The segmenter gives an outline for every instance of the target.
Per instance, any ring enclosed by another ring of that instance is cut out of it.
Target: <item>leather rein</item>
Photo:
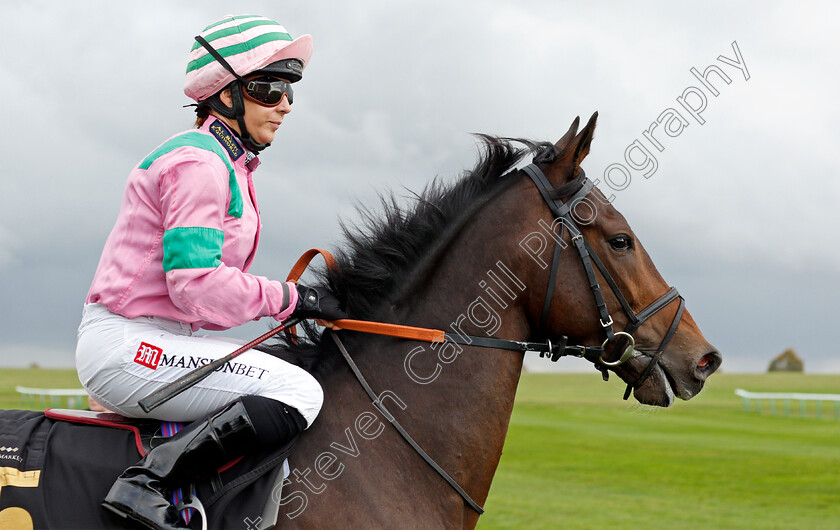
[[[574,180],[555,189],[538,166],[533,163],[522,169],[532,180],[554,216],[555,222],[560,221],[560,228],[552,259],[552,266],[539,329],[545,328],[558,272],[560,252],[566,245],[560,245],[564,227],[568,230],[583,265],[599,312],[600,322],[606,338],[600,346],[569,345],[567,336],[547,338],[545,342],[531,342],[447,333],[441,330],[350,319],[335,320],[333,324],[342,329],[391,336],[433,343],[449,343],[523,352],[534,351],[554,362],[563,356],[581,357],[593,362],[607,381],[609,368],[619,366],[633,357],[647,355],[636,350],[633,334],[642,324],[673,301],[679,298],[679,307],[669,328],[645,369],[635,381],[627,385],[624,396],[625,401],[634,388],[639,388],[655,369],[664,350],[675,333],[683,313],[685,302],[674,287],[636,314],[608,271],[583,235],[572,215],[574,207],[590,193],[594,185],[585,175],[582,169]],[[329,329],[329,333],[357,379],[374,404],[406,441],[464,500],[476,513],[483,514],[483,508],[470,497],[463,488],[424,451],[386,408],[366,380],[335,331]],[[596,267],[618,300],[629,321],[624,331],[614,331],[613,323],[595,273]],[[336,261],[327,250],[312,249],[303,254],[289,274],[287,281],[297,282],[315,255],[322,254],[329,268],[336,268]],[[605,358],[606,347],[615,342],[615,349],[625,348],[620,357],[614,361]],[[565,203],[557,197],[571,196]]]

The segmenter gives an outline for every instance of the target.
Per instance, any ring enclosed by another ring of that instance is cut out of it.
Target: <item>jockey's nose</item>
[[[280,112],[283,114],[288,114],[291,110],[291,105],[289,102],[287,94],[284,94],[279,104],[275,108],[275,110]]]

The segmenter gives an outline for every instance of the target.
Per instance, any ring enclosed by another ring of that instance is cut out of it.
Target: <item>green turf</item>
[[[32,409],[41,410],[45,407],[36,402],[26,403],[15,390],[15,386],[20,386],[40,388],[58,388],[65,389],[82,387],[76,374],[75,370],[61,369],[21,369],[1,368],[0,373],[0,409]],[[65,406],[67,402],[51,404],[45,401],[45,406]]]
[[[797,405],[787,417],[782,403],[776,403],[776,416],[765,406],[762,413],[747,412],[734,390],[830,393],[840,393],[840,376],[780,374],[756,375],[716,374],[701,394],[689,402],[678,401],[671,409],[655,409],[620,400],[624,388],[615,380],[603,384],[597,374],[523,374],[504,451],[479,528],[485,530],[501,528],[786,529],[840,528],[840,420],[835,420],[833,405],[826,404],[819,419],[812,403],[803,418]],[[22,408],[14,386],[80,388],[73,370],[5,370],[0,371],[0,408]]]
[[[597,377],[580,374],[523,374],[504,453],[478,528],[729,528],[736,529],[840,528],[840,421],[834,420],[833,405],[818,418],[812,405],[801,419],[796,408],[788,418],[780,406],[775,416],[746,411],[733,389],[840,393],[840,376],[766,375],[715,375],[701,394],[690,402],[678,402],[669,409],[652,409],[622,401],[619,382],[604,384]]]

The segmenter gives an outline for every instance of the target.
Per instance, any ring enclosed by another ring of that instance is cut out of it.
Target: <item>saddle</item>
[[[201,515],[201,528],[206,528],[209,521],[211,527],[226,527],[226,508],[236,498],[235,505],[241,505],[246,498],[252,505],[256,497],[256,503],[248,513],[260,514],[256,528],[268,528],[276,523],[282,483],[289,474],[288,456],[294,444],[293,439],[289,444],[272,451],[237,458],[209,474],[209,478],[190,485],[185,495],[181,488],[173,492],[172,502],[181,509],[186,524],[195,527],[189,523],[196,509]],[[52,421],[125,430],[131,432],[138,458],[144,457],[149,450],[180,430],[184,424],[157,420],[130,418],[111,412],[100,412],[72,409],[47,409],[43,415]]]
[[[101,412],[73,409],[46,409],[43,415],[53,420],[127,430],[133,433],[137,450],[140,457],[144,457],[153,445],[152,441],[159,429],[161,424],[160,420],[149,420],[126,417],[112,412]]]

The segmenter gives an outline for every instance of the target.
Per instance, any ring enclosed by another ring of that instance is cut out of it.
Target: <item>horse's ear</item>
[[[584,158],[588,155],[598,115],[596,111],[591,117],[585,126],[566,147],[560,158],[563,160],[563,165],[567,165],[575,168],[579,167]]]
[[[558,152],[562,152],[562,150],[566,148],[569,143],[575,136],[580,122],[580,118],[579,116],[575,118],[567,132],[555,143],[555,147]]]
[[[559,149],[558,158],[546,169],[546,176],[553,185],[557,187],[577,176],[579,166],[589,152],[590,147],[598,114],[596,111],[581,131],[575,135],[580,119],[575,119],[569,130],[554,146]]]

